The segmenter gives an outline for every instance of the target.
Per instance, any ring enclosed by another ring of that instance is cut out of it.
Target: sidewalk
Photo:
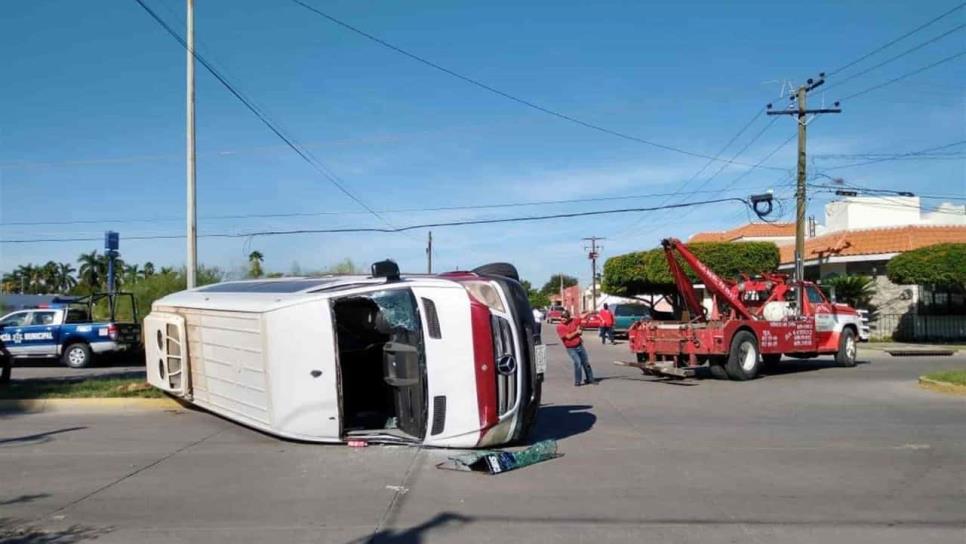
[[[878,351],[907,350],[912,351],[919,350],[930,350],[945,349],[966,352],[966,345],[962,344],[924,343],[883,342],[859,343],[859,350],[866,350]]]

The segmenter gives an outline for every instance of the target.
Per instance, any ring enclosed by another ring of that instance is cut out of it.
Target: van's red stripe
[[[491,321],[491,314],[487,306],[477,301],[471,295],[471,313],[473,332],[474,357],[478,406],[480,421],[481,435],[498,423],[498,414],[497,397]]]

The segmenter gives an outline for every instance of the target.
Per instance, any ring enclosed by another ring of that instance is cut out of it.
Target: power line
[[[890,63],[912,53],[945,37],[966,28],[966,24],[962,24],[943,33],[917,45],[899,54],[889,58],[864,70],[855,73],[843,79],[837,81],[825,89],[827,93],[831,89],[845,84],[849,81],[866,74]]]
[[[517,202],[508,202],[478,205],[462,205],[416,208],[381,209],[376,211],[382,214],[476,210],[525,207],[612,201],[675,196],[683,194],[695,194],[695,192],[676,191],[663,193],[633,194],[604,197],[595,197]],[[49,221],[0,222],[0,226],[28,226],[51,225],[151,223],[174,221],[183,221],[184,217],[161,217],[144,219],[114,219]],[[305,212],[227,215],[203,216],[203,220],[286,218],[368,214],[364,211],[327,211],[323,212]],[[719,194],[727,191],[721,190],[703,191],[702,194]]]
[[[860,186],[852,184],[835,185],[821,184],[811,184],[810,182],[809,187],[820,189],[825,189],[829,192],[845,190],[853,190],[874,195],[911,196],[925,199],[936,200],[966,200],[966,196],[958,195],[928,194],[913,194],[906,191]]]
[[[904,74],[879,84],[867,88],[840,99],[844,101],[863,95],[903,80],[940,65],[953,60],[966,54],[966,51],[962,51],[910,72]]]
[[[627,140],[693,157],[706,159],[744,166],[751,166],[751,164],[727,160],[642,138],[602,126],[552,109],[496,88],[488,84],[455,71],[402,48],[337,18],[301,0],[290,0],[294,3],[354,33],[422,64],[484,90],[545,114],[582,126],[589,129]],[[771,167],[762,167],[776,169]]]
[[[198,238],[249,238],[259,236],[277,236],[307,234],[377,233],[396,233],[431,228],[542,221],[548,220],[592,216],[631,213],[647,212],[673,208],[683,208],[728,202],[737,202],[750,207],[750,202],[742,198],[731,197],[709,200],[660,206],[602,210],[544,215],[430,223],[398,227],[382,228],[376,227],[284,230],[258,231],[239,233],[215,233],[199,234]],[[60,242],[86,242],[103,240],[99,237],[94,238],[57,238],[0,240],[0,244],[14,244]],[[174,234],[170,235],[126,236],[125,240],[159,240],[184,238],[185,234]]]
[[[246,97],[233,85],[202,55],[194,48],[191,53],[219,82],[268,128],[316,171],[324,177],[341,192],[384,223],[391,226],[387,220],[344,186],[343,181],[338,176],[310,154],[307,150],[303,150],[295,141],[284,134],[280,127],[268,118],[267,114],[261,111],[251,100]],[[183,47],[188,51],[188,46],[184,38],[179,34],[142,0],[135,0],[147,13]]]
[[[775,118],[771,121],[748,142],[731,157],[734,159],[741,155],[752,145],[774,124]],[[748,129],[758,118],[763,111],[758,111],[748,123],[742,127],[736,135],[719,151],[719,155],[722,153]],[[695,189],[687,193],[687,196],[692,196],[696,194],[730,165],[724,162],[719,169],[702,183]],[[620,237],[637,228],[643,220],[643,218],[637,220],[629,226],[617,232],[614,236]],[[683,184],[685,185],[697,177],[714,161],[709,161],[694,175]],[[663,204],[672,199],[665,199],[662,203]],[[719,190],[725,192],[727,188]],[[665,222],[660,225],[663,226],[668,223]],[[745,172],[751,172],[753,168]]]
[[[929,21],[919,26],[854,60],[829,72],[829,75],[835,74],[852,66],[859,63],[875,54],[924,29],[964,7],[966,3],[962,3],[943,13]]]
[[[910,152],[898,154],[893,157],[886,157],[857,162],[848,164],[829,167],[823,169],[826,171],[836,170],[896,160],[909,157],[912,157],[966,144],[966,140],[962,140],[951,143]]]

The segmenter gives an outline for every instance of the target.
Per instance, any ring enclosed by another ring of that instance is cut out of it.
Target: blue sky
[[[789,174],[768,169],[748,170],[734,165],[712,179],[717,163],[693,178],[707,161],[615,138],[537,112],[433,70],[326,21],[287,0],[197,0],[197,48],[373,209],[385,210],[663,193],[699,188],[738,196],[773,188],[781,197],[788,193]],[[797,82],[852,60],[955,6],[954,2],[812,2],[804,10],[793,2],[363,2],[307,0],[310,4],[412,52],[525,99],[612,129],[712,156],[768,101],[778,103],[783,81]],[[0,50],[4,51],[4,83],[0,88],[0,239],[100,236],[108,227],[120,231],[125,260],[179,266],[184,263],[184,240],[125,241],[125,236],[184,233],[184,51],[132,0],[85,2],[37,0],[6,4],[0,27]],[[317,174],[198,65],[197,106],[199,229],[202,233],[381,225]],[[656,246],[661,237],[728,228],[748,219],[744,211],[729,203],[681,211],[434,230],[436,269],[467,268],[493,260],[510,260],[537,284],[557,270],[589,278],[582,236],[605,236],[603,257]],[[822,117],[810,125],[809,148],[817,168],[844,163],[820,155],[907,152],[962,140],[966,134],[965,72],[963,58],[843,103],[844,114]],[[364,264],[391,256],[406,270],[423,271],[425,232],[199,240],[200,261],[228,269],[242,267],[251,249],[263,252],[269,270],[317,269],[347,257]],[[833,83],[966,22],[963,9],[829,80],[829,91],[813,93],[812,104],[827,103],[963,50],[965,32],[958,32],[836,88]],[[949,160],[897,161],[835,171],[850,182],[927,193],[966,194],[966,163],[959,157]],[[384,213],[393,225],[655,205],[684,197],[655,197],[504,209]],[[102,245],[96,241],[50,244],[0,244],[0,271],[28,262],[68,260]],[[795,132],[792,118],[780,117],[738,160],[755,163]],[[184,1],[147,0],[162,17],[183,31]],[[348,212],[296,218],[214,219],[211,215]],[[794,169],[794,142],[767,160],[766,165]],[[723,155],[729,158],[772,120],[763,116]],[[22,226],[15,221],[135,221],[137,222]],[[809,212],[820,216],[828,195],[815,195]],[[719,197],[720,193],[687,196],[692,200]]]

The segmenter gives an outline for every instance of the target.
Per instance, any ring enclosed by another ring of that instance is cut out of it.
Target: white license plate
[[[535,359],[536,357],[535,365],[537,374],[545,374],[547,366],[547,347],[544,345],[535,345]]]

